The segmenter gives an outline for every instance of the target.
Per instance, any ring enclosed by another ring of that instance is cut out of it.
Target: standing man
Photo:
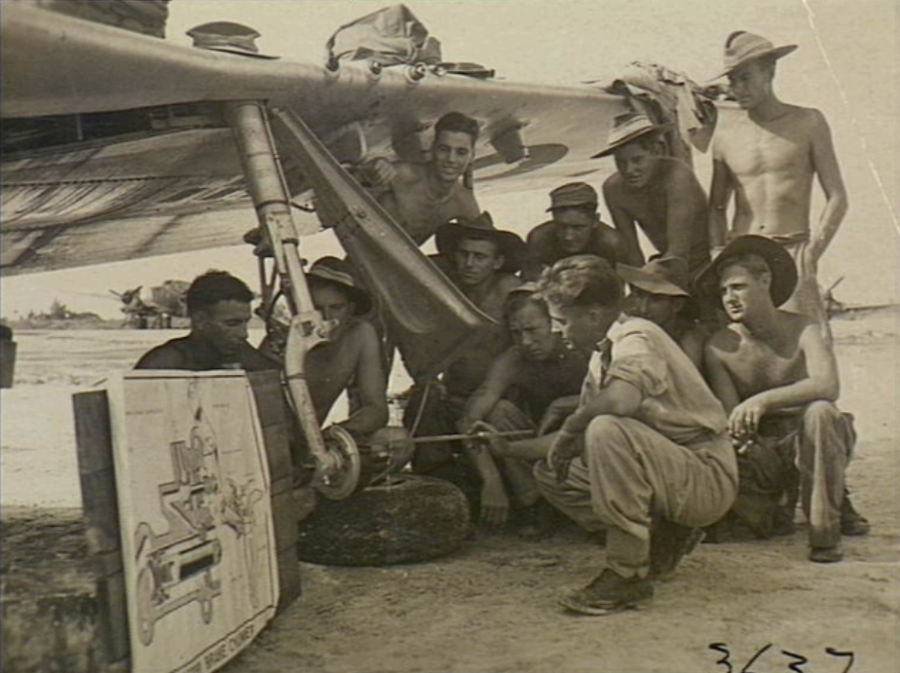
[[[616,116],[608,141],[608,146],[594,157],[614,156],[617,171],[604,182],[603,195],[616,229],[625,240],[628,250],[627,264],[638,267],[644,264],[645,259],[639,245],[636,226],[640,227],[660,255],[684,259],[692,276],[709,262],[708,211],[706,196],[691,167],[679,159],[665,156],[660,134],[669,125],[654,125],[643,113],[629,112]]]
[[[509,337],[502,323],[504,305],[508,292],[522,282],[514,275],[521,266],[524,243],[515,233],[495,229],[489,213],[484,213],[474,220],[445,224],[437,231],[438,265],[474,304],[498,323],[487,328],[466,354],[457,359],[443,372],[440,381],[433,381],[415,390],[407,406],[403,423],[417,436],[430,436],[455,433],[467,400],[481,384],[491,364],[509,345]],[[413,470],[419,473],[443,476],[461,485],[474,485],[470,464],[460,464],[456,447],[447,442],[419,445],[413,459]]]
[[[812,318],[820,324],[827,343],[832,339],[817,281],[818,262],[836,233],[848,209],[848,200],[827,121],[819,110],[787,104],[778,99],[773,90],[776,61],[796,49],[796,44],[777,47],[763,37],[739,30],[728,37],[725,47],[725,72],[738,105],[746,113],[732,118],[723,115],[714,140],[709,226],[711,245],[720,250],[728,238],[750,233],[768,237],[785,247],[796,262],[799,278],[796,289],[783,308]],[[812,182],[815,176],[827,198],[816,227],[810,228]],[[731,230],[727,232],[726,210],[732,191],[736,198]]]
[[[842,529],[849,534],[866,534],[869,525],[853,509],[846,497],[844,473],[856,439],[851,420],[834,406],[840,390],[835,356],[812,319],[779,309],[792,294],[798,275],[789,253],[767,237],[747,235],[733,240],[698,278],[698,285],[707,296],[719,297],[732,324],[713,335],[706,347],[706,367],[711,386],[729,414],[728,428],[732,438],[748,452],[763,451],[753,444],[767,444],[766,437],[780,442],[779,453],[788,453],[788,465],[793,463],[799,471],[801,503],[809,524],[810,561],[834,562],[842,559],[841,539]]]
[[[528,234],[526,241],[527,249],[523,277],[532,282],[539,278],[543,269],[551,266],[557,261],[566,257],[582,254],[596,255],[607,260],[612,264],[628,261],[628,248],[621,234],[611,227],[601,222],[597,212],[598,196],[593,187],[582,181],[563,185],[550,192],[551,204],[548,210],[552,216],[552,220],[539,225]]]
[[[377,200],[412,238],[420,246],[430,238],[440,226],[454,218],[476,219],[481,212],[473,193],[470,171],[475,155],[475,146],[479,133],[477,121],[459,112],[448,112],[437,121],[430,159],[428,163],[391,162],[383,158],[377,158],[368,163],[367,168],[372,177]]]
[[[737,490],[737,464],[726,430],[726,419],[722,408],[693,364],[660,327],[644,319],[628,317],[619,320],[622,306],[622,282],[604,260],[591,256],[577,256],[557,262],[543,279],[541,291],[548,303],[551,317],[560,328],[564,339],[583,351],[592,353],[578,409],[564,421],[552,444],[546,463],[538,463],[535,472],[540,490],[551,503],[587,530],[607,529],[607,567],[591,584],[563,598],[561,604],[573,611],[593,616],[624,610],[652,597],[654,580],[670,572],[699,539],[696,528],[716,521],[732,506]]]

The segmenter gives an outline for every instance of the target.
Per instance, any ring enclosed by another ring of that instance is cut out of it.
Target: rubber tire
[[[354,566],[377,566],[420,562],[446,555],[458,549],[468,534],[470,515],[467,501],[461,490],[449,482],[433,478],[403,474],[393,477],[393,483],[370,486],[342,501],[334,502],[319,498],[314,512],[299,524],[298,557],[302,561],[325,565]]]

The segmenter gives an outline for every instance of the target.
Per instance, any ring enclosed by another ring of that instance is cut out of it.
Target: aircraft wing
[[[241,243],[241,234],[256,224],[221,103],[252,98],[295,111],[341,161],[352,163],[376,154],[420,159],[433,123],[448,110],[458,110],[477,118],[483,127],[475,173],[479,194],[522,189],[525,177],[529,188],[548,189],[561,180],[587,176],[601,170],[601,162],[589,160],[602,146],[613,116],[625,107],[622,99],[589,87],[536,86],[429,71],[419,80],[411,67],[395,66],[376,73],[365,63],[342,64],[336,72],[317,65],[268,60],[175,45],[160,39],[48,11],[36,3],[23,0],[5,4],[1,17],[3,139],[0,274],[7,275],[72,267]],[[288,157],[282,157],[293,194],[306,188]],[[306,216],[306,227],[319,228],[312,216]]]

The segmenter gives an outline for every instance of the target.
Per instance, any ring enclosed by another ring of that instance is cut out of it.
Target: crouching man
[[[799,473],[801,505],[809,523],[810,561],[833,562],[842,560],[841,533],[865,534],[869,524],[855,512],[846,497],[844,473],[856,439],[851,420],[834,405],[839,393],[839,379],[834,356],[815,320],[778,309],[794,292],[798,275],[794,261],[784,248],[766,237],[749,235],[734,239],[698,277],[698,286],[705,294],[719,297],[732,324],[713,335],[705,350],[706,369],[713,389],[729,413],[729,432],[744,453],[771,449],[774,439],[776,452],[787,455],[787,465],[794,464]]]
[[[560,336],[552,331],[546,304],[535,293],[535,284],[528,283],[510,291],[504,305],[504,318],[513,343],[489,368],[484,383],[469,397],[457,426],[458,432],[536,430],[541,434],[562,408],[571,413],[577,402],[577,395],[586,372],[587,358],[579,351],[567,348]],[[510,497],[518,508],[521,536],[534,539],[550,535],[551,510],[541,498],[532,474],[534,461],[545,458],[548,446],[545,440],[534,439],[506,442],[498,439],[490,443],[488,451],[481,451],[478,446],[469,447],[470,458],[481,480],[481,519],[490,524],[505,524],[510,507]]]
[[[654,580],[670,572],[699,539],[697,529],[719,519],[731,506],[736,496],[738,476],[735,455],[727,434],[724,411],[689,358],[660,327],[642,318],[621,317],[623,283],[605,261],[593,256],[577,256],[559,261],[543,276],[540,290],[548,304],[551,317],[569,343],[592,354],[578,409],[566,419],[551,446],[546,462],[537,463],[534,474],[545,498],[587,530],[607,529],[607,567],[588,586],[562,598],[562,606],[581,614],[600,615],[623,610],[652,597]]]

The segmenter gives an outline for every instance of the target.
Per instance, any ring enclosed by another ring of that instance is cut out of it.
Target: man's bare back
[[[796,237],[808,235],[810,228],[810,212],[812,181],[817,167],[814,160],[818,146],[827,140],[830,147],[829,129],[823,115],[816,109],[785,105],[782,113],[772,120],[754,121],[747,114],[726,121],[716,135],[713,151],[714,162],[720,162],[727,170],[729,185],[734,188],[736,200],[732,229],[734,235],[752,233],[774,237]]]

